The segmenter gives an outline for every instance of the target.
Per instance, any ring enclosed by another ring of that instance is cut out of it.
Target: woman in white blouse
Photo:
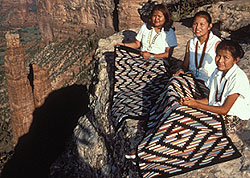
[[[201,109],[220,114],[224,116],[226,128],[228,133],[234,132],[242,127],[244,123],[242,120],[248,120],[250,117],[250,87],[248,78],[244,72],[238,67],[236,63],[243,57],[244,53],[242,49],[238,43],[233,41],[225,40],[218,45],[216,52],[216,56],[215,60],[217,67],[208,81],[207,84],[210,90],[209,97],[201,99],[196,99],[188,97],[181,98],[181,104],[186,105],[192,107]]]
[[[167,5],[159,4],[154,6],[151,13],[151,17],[148,23],[143,24],[138,32],[136,37],[136,41],[135,41],[131,43],[119,43],[115,45],[122,45],[127,46],[133,48],[140,48],[141,50],[141,54],[144,58],[145,59],[164,58],[168,58],[172,56],[173,50],[177,45],[177,43],[176,36],[174,31],[171,27],[173,23],[170,12],[169,11],[166,6]]]
[[[191,72],[193,74],[195,78],[204,82],[206,82],[216,68],[215,60],[215,51],[217,46],[220,42],[222,40],[215,35],[211,32],[212,25],[212,21],[211,17],[209,13],[204,11],[199,11],[199,12],[195,14],[192,26],[193,31],[195,35],[192,39],[189,40],[187,44],[183,67],[184,70],[180,70],[175,74],[178,75],[187,71]]]

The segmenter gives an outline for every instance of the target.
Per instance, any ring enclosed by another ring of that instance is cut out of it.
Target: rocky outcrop
[[[76,40],[72,40],[70,39],[63,42],[57,42],[51,43],[44,48],[41,52],[35,55],[33,59],[29,59],[31,60],[26,63],[36,64],[40,69],[46,69],[52,90],[56,90],[61,88],[75,84],[84,84],[88,83],[88,69],[91,65],[92,55],[93,55],[93,51],[96,47],[96,42],[95,36],[89,36],[89,39],[84,38]],[[35,85],[35,80],[34,83]]]
[[[88,31],[97,31],[102,33],[102,35],[106,34],[110,34],[114,32],[113,27],[113,19],[112,14],[114,10],[114,5],[113,1],[83,1],[75,0],[71,1],[65,0],[56,1],[50,0],[37,0],[37,10],[39,21],[39,25],[41,32],[43,41],[47,43],[47,42],[55,39],[61,41],[69,37],[73,38],[79,36],[79,34],[86,37],[86,34],[88,34]]]
[[[26,70],[25,63],[24,54],[23,49],[20,43],[19,36],[18,34],[14,34],[6,33],[7,47],[7,54],[5,58],[6,83],[8,91],[8,95],[11,113],[12,126],[13,134],[13,140],[14,146],[17,142],[19,137],[27,133],[32,122],[33,117],[32,115],[35,107],[34,102],[32,90],[30,83],[27,77],[28,74]]]
[[[235,31],[250,24],[250,2],[247,0],[240,0],[238,1],[234,1],[220,2],[210,5],[203,6],[197,9],[196,11],[204,10],[209,12],[211,15],[214,21],[214,23],[219,22],[220,22],[220,30],[225,31]]]
[[[70,166],[71,174],[75,177],[105,177],[110,178],[123,177],[129,174],[133,177],[136,177],[136,173],[127,170],[127,167],[131,164],[124,158],[124,153],[132,150],[136,145],[140,138],[137,132],[137,127],[138,121],[127,122],[128,127],[125,126],[125,130],[115,132],[112,123],[111,117],[108,117],[110,113],[110,97],[113,80],[109,80],[111,76],[113,68],[112,67],[112,62],[114,57],[113,52],[113,45],[122,39],[122,32],[105,39],[100,40],[98,45],[99,47],[95,54],[96,64],[91,73],[90,74],[92,81],[89,87],[90,97],[90,112],[86,116],[79,119],[78,124],[74,131],[74,137],[73,141],[66,151],[66,154],[61,156],[53,165],[51,168],[51,177],[67,177],[67,170]],[[133,37],[133,33],[131,33],[131,38]],[[73,163],[71,157],[74,158]],[[70,162],[64,160],[71,160]]]
[[[134,34],[138,29],[131,29],[126,31],[122,31],[111,36],[105,39],[101,39],[98,44],[98,48],[95,54],[96,66],[91,72],[92,80],[92,85],[89,86],[90,96],[90,111],[87,116],[80,118],[74,132],[73,140],[63,155],[52,165],[50,177],[57,178],[66,178],[69,171],[76,177],[138,177],[135,167],[131,162],[125,159],[124,154],[134,149],[142,136],[142,129],[139,122],[135,120],[127,120],[123,128],[117,132],[114,131],[112,117],[110,114],[110,106],[112,99],[112,87],[114,82],[112,78],[113,68],[113,45],[123,40],[133,40]],[[187,173],[175,177],[212,177],[215,175],[220,178],[239,177],[246,178],[250,176],[248,169],[250,152],[249,141],[250,140],[249,133],[249,128],[237,135],[235,134],[230,136],[235,144],[244,156],[238,159]],[[190,29],[177,22],[175,25],[178,42],[183,45],[175,49],[174,56],[182,59],[185,49],[184,45],[193,35]],[[248,61],[249,55],[242,59],[241,66]],[[246,70],[250,73],[250,67]]]
[[[35,107],[39,107],[43,105],[46,98],[52,91],[51,83],[49,79],[49,73],[48,68],[44,67],[45,68],[41,68],[37,65],[33,64],[32,66],[33,72],[33,85],[34,85],[33,89],[34,97]]]
[[[137,28],[143,24],[143,21],[142,21],[138,12],[138,9],[142,7],[140,6],[147,1],[143,0],[121,0],[118,5],[118,14],[119,26],[119,30],[124,30],[132,28]]]
[[[7,45],[7,54],[5,57],[5,68],[6,84],[8,91],[8,96],[11,113],[11,118],[14,141],[14,146],[20,137],[28,132],[31,124],[33,121],[33,114],[35,107],[39,107],[43,105],[46,98],[52,91],[78,83],[82,85],[88,83],[88,67],[91,66],[92,52],[96,45],[94,38],[76,40],[78,41],[69,40],[63,43],[52,43],[48,46],[31,60],[25,60],[24,51],[20,43],[19,34],[10,34],[9,31],[6,35]]]
[[[37,24],[36,11],[36,1],[34,0],[0,0],[0,13],[1,17],[0,21],[2,26],[7,27],[16,27],[29,26],[33,26]]]

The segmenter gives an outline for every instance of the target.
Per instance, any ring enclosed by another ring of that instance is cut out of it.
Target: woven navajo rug
[[[207,88],[201,83],[193,79],[193,76],[184,75],[171,78],[168,85],[166,85],[165,89],[154,104],[150,111],[148,122],[148,129],[145,134],[143,139],[139,144],[136,151],[136,159],[137,167],[141,177],[149,178],[154,177],[169,177],[185,173],[186,172],[220,163],[240,157],[241,155],[230,139],[230,138],[226,136],[225,127],[222,117],[220,115],[213,113],[180,105],[179,102],[180,97],[187,96],[191,96],[195,98],[201,98],[206,96],[208,92]]]
[[[233,144],[229,137],[226,136],[225,127],[222,117],[217,114],[180,105],[179,101],[181,97],[188,96],[196,98],[202,98],[208,96],[208,90],[205,85],[193,78],[191,74],[187,74],[170,78],[170,67],[168,63],[162,59],[146,60],[140,56],[140,52],[134,49],[122,46],[115,47],[115,67],[114,75],[115,79],[114,86],[113,102],[111,111],[116,129],[118,129],[126,118],[137,119],[142,119],[147,121],[145,134],[142,140],[138,145],[136,152],[136,162],[139,173],[141,177],[149,178],[154,177],[169,177],[181,174],[190,171],[223,162],[240,157],[241,155]]]
[[[160,59],[156,59],[152,60],[148,59],[144,59],[140,54],[140,51],[135,49],[123,46],[117,46],[115,49],[115,75],[114,90],[112,108],[111,112],[116,130],[121,126],[123,122],[126,118],[141,119],[145,119],[148,115],[153,103],[157,98],[168,82],[170,75],[167,65],[167,61]]]

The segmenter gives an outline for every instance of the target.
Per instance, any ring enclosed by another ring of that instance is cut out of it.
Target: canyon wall
[[[119,26],[119,30],[124,30],[132,28],[136,28],[142,25],[143,23],[143,22],[140,18],[140,16],[138,12],[138,9],[141,8],[142,4],[146,2],[148,2],[144,0],[121,0],[118,5],[118,14]]]
[[[0,22],[1,26],[8,27],[14,27],[29,26],[33,26],[37,24],[36,7],[36,0],[0,0],[0,16],[1,14]]]
[[[107,1],[97,0],[90,0],[86,1],[82,0],[12,0],[0,0],[0,14],[2,17],[0,20],[1,26],[10,27],[33,26],[38,24],[41,32],[42,39],[47,45],[49,41],[57,40],[62,41],[69,38],[87,37],[90,34],[94,32],[102,38],[106,37],[112,34],[116,31],[140,27],[143,23],[139,12],[147,2],[149,4],[153,1],[143,0],[111,0]],[[249,12],[250,14],[249,3],[247,0],[241,0],[239,4],[238,1],[226,1],[210,4],[199,8],[196,10],[206,10],[212,15],[214,22],[220,22],[220,29],[224,31],[233,31],[249,25]],[[153,2],[172,4],[176,11],[181,4],[175,0],[157,0]],[[183,7],[187,5],[192,1],[187,1],[182,3]],[[193,16],[192,12],[189,16]]]
[[[90,0],[86,1],[80,0],[59,0],[55,1],[49,0],[37,0],[37,13],[39,21],[39,25],[42,36],[43,41],[47,43],[52,40],[57,40],[61,41],[64,39],[69,37],[86,36],[86,34],[90,32],[94,32],[102,38],[111,35],[115,31],[139,27],[143,24],[138,11],[148,0],[111,0],[107,1],[97,0]],[[159,4],[160,3],[169,1],[163,1],[158,0]]]
[[[113,1],[91,0],[90,1],[76,0],[71,1],[67,0],[59,0],[55,1],[49,0],[37,0],[37,12],[39,21],[39,25],[42,36],[43,41],[47,43],[49,41],[56,39],[61,41],[66,38],[73,37],[81,35],[86,36],[86,33],[97,31],[103,34],[109,34],[113,32],[113,19],[114,3]]]
[[[8,92],[8,98],[10,107],[14,146],[16,145],[20,137],[29,132],[30,125],[33,121],[33,113],[35,109],[43,105],[47,97],[52,91],[76,84],[83,85],[88,82],[88,76],[87,74],[93,54],[93,49],[95,49],[94,37],[87,39],[81,39],[76,41],[72,40],[68,40],[62,43],[52,43],[46,47],[30,61],[25,58],[24,51],[20,41],[19,35],[8,32],[5,37],[7,42],[7,53],[5,57],[5,68],[6,84]]]

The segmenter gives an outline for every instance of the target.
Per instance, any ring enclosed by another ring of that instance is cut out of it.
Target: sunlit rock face
[[[41,32],[43,41],[46,42],[50,41],[54,39],[58,40],[62,40],[66,38],[71,37],[82,35],[86,35],[90,32],[102,32],[102,35],[114,33],[113,22],[114,1],[91,0],[87,1],[79,0],[75,0],[71,1],[67,0],[37,0],[37,12],[39,20],[39,25]]]
[[[234,1],[220,2],[210,5],[203,6],[197,9],[197,11],[204,10],[210,13],[212,17],[214,22],[220,22],[220,30],[227,31],[232,31],[239,30],[240,28],[248,26],[250,23],[250,1],[246,0],[240,0],[238,1]]]

